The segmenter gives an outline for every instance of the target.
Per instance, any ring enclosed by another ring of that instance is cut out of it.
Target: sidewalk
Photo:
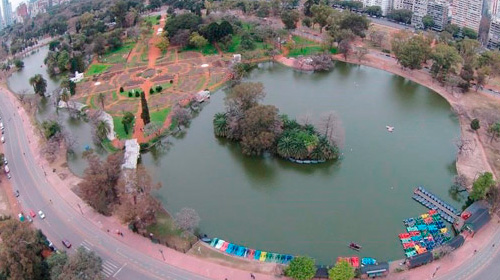
[[[70,189],[79,183],[81,179],[73,175],[67,170],[69,176],[63,181],[57,174],[61,172],[58,169],[57,172],[46,172],[46,177],[51,186],[59,193],[60,197],[66,201],[77,213],[81,213],[99,229],[105,232],[110,229],[109,235],[119,241],[131,248],[158,260],[163,261],[160,249],[162,250],[165,257],[165,262],[171,265],[211,279],[250,279],[250,272],[223,266],[202,260],[198,258],[178,252],[165,246],[154,244],[148,239],[134,233],[125,226],[120,223],[115,217],[106,217],[97,213],[74,193]],[[39,166],[51,166],[48,162],[40,156],[38,149],[39,137],[33,132],[35,131],[26,112],[12,92],[4,88],[2,90],[10,99],[14,106],[21,106],[18,111],[19,115],[23,120],[23,127],[28,137],[32,140],[29,145],[35,159]],[[274,276],[262,274],[254,273],[257,279],[261,280],[276,279]],[[125,234],[123,237],[115,233],[118,230]]]

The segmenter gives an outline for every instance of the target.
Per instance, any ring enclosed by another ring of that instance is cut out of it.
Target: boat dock
[[[459,211],[436,196],[428,191],[423,187],[419,186],[414,190],[414,194],[412,198],[431,210],[436,210],[439,215],[445,220],[451,223],[458,220],[460,213]]]

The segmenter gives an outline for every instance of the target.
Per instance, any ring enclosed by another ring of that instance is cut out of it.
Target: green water
[[[330,164],[304,166],[268,157],[251,158],[242,155],[237,144],[217,139],[213,136],[212,119],[215,113],[224,110],[223,99],[226,92],[218,91],[193,122],[182,139],[172,140],[172,145],[164,156],[143,155],[142,161],[164,185],[157,194],[168,210],[174,212],[183,207],[191,207],[197,210],[202,220],[200,226],[203,233],[252,248],[284,253],[310,255],[323,264],[331,263],[337,256],[355,254],[346,247],[352,240],[362,245],[361,255],[384,259],[397,259],[404,255],[396,234],[404,231],[402,220],[419,214],[426,210],[411,199],[413,187],[422,185],[456,206],[446,193],[456,172],[454,161],[457,153],[452,141],[459,136],[459,125],[445,100],[431,90],[396,76],[371,68],[337,63],[334,72],[320,74],[302,73],[277,65],[273,67],[268,65],[254,71],[248,80],[262,82],[268,94],[263,103],[276,105],[282,112],[294,117],[308,114],[317,119],[323,112],[334,110],[341,118],[345,131],[344,157],[341,161]],[[387,132],[385,125],[395,126],[395,133]]]

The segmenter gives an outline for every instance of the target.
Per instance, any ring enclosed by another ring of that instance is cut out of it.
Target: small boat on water
[[[393,132],[394,131],[394,127],[390,126],[386,126],[386,128],[388,131],[389,132]]]
[[[352,242],[349,244],[349,248],[350,248],[357,251],[361,250],[362,246],[356,243]]]

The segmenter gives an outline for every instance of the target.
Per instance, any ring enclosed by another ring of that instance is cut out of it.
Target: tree
[[[472,120],[470,126],[472,130],[477,131],[480,127],[480,123],[478,119],[476,118]]]
[[[57,121],[53,120],[47,120],[43,122],[42,123],[42,128],[44,135],[47,138],[45,139],[50,139],[62,130],[61,126]]]
[[[240,124],[241,128],[241,139],[240,143],[243,154],[248,155],[260,155],[265,151],[270,150],[274,145],[281,131],[281,120],[278,115],[278,110],[275,106],[269,105],[256,105],[246,111]]]
[[[67,258],[58,277],[52,279],[61,279],[59,280],[68,279],[89,279],[102,280],[105,278],[101,272],[102,268],[102,261],[100,257],[93,251],[88,250],[83,247],[79,247],[76,251],[76,253]]]
[[[433,61],[433,63],[430,71],[433,77],[441,81],[445,81],[447,77],[450,72],[454,72],[454,68],[461,60],[459,55],[456,49],[444,43],[439,43],[433,50],[430,56]]]
[[[461,30],[459,26],[455,24],[447,24],[443,30],[451,34],[455,38],[459,36]]]
[[[179,106],[177,106],[173,109],[171,120],[172,118],[172,122],[176,123],[179,131],[181,130],[181,126],[186,126],[189,124],[192,117],[190,110]]]
[[[193,32],[190,37],[189,42],[192,45],[200,49],[204,47],[208,44],[208,40],[206,39],[197,32]]]
[[[214,117],[213,123],[215,136],[220,137],[226,137],[228,136],[228,132],[229,130],[227,117],[225,113],[216,113]]]
[[[196,31],[201,23],[201,18],[193,13],[183,13],[185,14],[177,15],[174,17],[170,17],[168,21],[166,22],[164,30],[166,31],[170,39],[176,35],[181,30],[189,30],[189,34],[192,31]]]
[[[364,47],[360,47],[356,49],[355,54],[358,59],[359,62],[364,59],[364,58],[368,53],[369,52],[367,48]]]
[[[104,140],[107,139],[108,135],[109,134],[111,130],[110,126],[108,122],[104,120],[99,120],[95,126],[95,136],[97,141],[96,142],[100,143]]]
[[[116,211],[122,222],[131,225],[136,229],[141,230],[145,230],[150,225],[156,223],[156,214],[162,209],[160,202],[155,199],[152,195],[151,192],[160,188],[161,184],[155,184],[147,171],[143,166],[139,165],[136,169],[134,173],[129,173],[127,177],[124,177],[119,180],[117,187],[120,199],[120,205],[118,206]]]
[[[172,45],[176,45],[182,47],[186,46],[189,43],[190,31],[186,29],[182,30],[179,30],[175,36],[170,37],[170,42]]]
[[[98,102],[102,105],[101,106],[102,110],[104,110],[104,105],[106,97],[104,93],[99,93],[97,97]]]
[[[166,52],[170,44],[168,37],[164,36],[161,36],[159,41],[156,45],[157,49],[158,47],[162,52]]]
[[[380,6],[367,6],[364,10],[368,15],[372,16],[381,17],[382,15],[382,10]]]
[[[70,100],[70,96],[65,88],[62,92],[62,93],[60,97],[62,101],[66,103],[66,106],[69,110],[68,101]]]
[[[320,33],[322,33],[323,28],[327,25],[329,17],[334,13],[334,10],[330,7],[326,5],[320,4],[316,4],[311,7],[312,19],[314,23],[314,24],[318,24],[320,27]]]
[[[425,15],[422,19],[422,23],[425,30],[429,29],[433,27],[435,23],[433,17],[429,15]]]
[[[476,72],[477,74],[475,78],[476,82],[476,92],[486,84],[486,80],[488,76],[489,76],[491,71],[490,67],[486,66],[484,67],[478,68]]]
[[[100,34],[94,39],[93,44],[93,52],[98,55],[103,55],[106,51],[106,47],[105,49],[106,42],[104,37]]]
[[[411,22],[412,15],[412,11],[408,10],[400,9],[402,10],[393,10],[388,13],[387,16],[388,19],[391,19],[397,22],[401,22],[403,23],[410,24]]]
[[[68,86],[71,96],[75,95],[76,93],[76,83],[70,80],[68,80]]]
[[[314,55],[310,57],[311,61],[310,65],[314,67],[314,71],[326,71],[330,70],[333,66],[333,62],[331,57],[332,56],[327,53],[323,53],[323,54]]]
[[[470,87],[470,83],[474,78],[474,70],[470,64],[464,64],[462,68],[460,73],[460,77],[464,80],[463,81],[459,86],[462,88],[463,92],[467,92],[468,91]]]
[[[54,280],[61,279],[60,277],[63,270],[64,265],[68,262],[68,256],[64,250],[62,253],[51,254],[49,258],[48,257],[46,261],[48,266],[50,270],[50,279]]]
[[[344,59],[348,60],[347,59],[347,57],[349,53],[351,50],[351,44],[349,40],[343,40],[339,42],[338,49],[339,53],[344,55]]]
[[[43,249],[43,236],[40,231],[35,231],[26,223],[22,223],[13,218],[0,223],[0,237],[2,241],[0,248],[0,269],[2,273],[2,279],[46,279],[48,275],[42,261],[41,253]]]
[[[129,129],[132,127],[130,127],[134,121],[135,117],[134,116],[131,112],[125,112],[124,116],[121,121],[124,128],[126,134],[129,134]]]
[[[309,17],[312,16],[311,7],[320,3],[320,1],[318,0],[306,0],[303,5],[304,6],[304,10],[303,11],[305,16]]]
[[[329,279],[336,280],[349,280],[353,279],[355,275],[354,270],[354,269],[346,260],[342,260],[335,265],[335,266],[328,270]]]
[[[158,122],[150,122],[150,123],[144,126],[144,133],[146,136],[155,135],[156,137],[160,136],[162,127],[163,126],[162,123]]]
[[[265,96],[264,88],[262,83],[249,82],[245,82],[237,85],[233,87],[225,99],[226,106],[230,108],[230,110],[238,110],[244,112],[252,107],[256,106]]]
[[[104,215],[110,215],[113,208],[118,199],[116,186],[121,174],[121,167],[123,160],[123,153],[115,153],[108,156],[105,162],[101,161],[97,155],[91,154],[87,156],[88,165],[84,172],[83,179],[78,185],[80,195],[84,201],[85,201],[98,212]]]
[[[381,31],[373,30],[369,33],[369,37],[371,41],[374,45],[379,47],[382,46],[382,42],[384,41],[385,37],[385,33]]]
[[[285,269],[285,275],[295,280],[307,280],[312,279],[315,275],[317,270],[314,259],[304,256],[298,256],[293,258],[289,265]]]
[[[191,208],[182,208],[179,212],[175,214],[175,222],[178,227],[183,230],[193,233],[196,228],[197,228],[200,221],[200,217],[199,216],[195,210]]]
[[[46,90],[47,86],[47,82],[46,81],[41,74],[36,74],[36,75],[30,78],[29,80],[29,84],[33,87],[35,94],[37,94],[43,97],[45,97]]]
[[[19,70],[22,70],[20,69],[24,68],[24,63],[23,61],[19,59],[15,59],[14,62],[15,67]]]
[[[497,138],[500,137],[500,122],[497,122],[490,124],[487,131],[491,138],[490,137],[490,141],[492,141]]]
[[[349,14],[343,16],[339,26],[341,30],[342,29],[351,30],[354,35],[364,38],[365,36],[365,31],[368,30],[369,24],[369,20],[364,16],[353,13],[347,13]]]
[[[474,201],[485,199],[488,192],[490,188],[495,187],[496,182],[494,181],[492,173],[488,172],[484,172],[486,173],[483,173],[473,182],[472,191],[469,195],[469,198]]]
[[[404,67],[412,70],[417,69],[421,69],[423,64],[428,58],[430,53],[430,49],[429,42],[422,35],[418,35],[410,38],[410,39],[402,43],[399,49],[395,53],[399,63]]]
[[[296,10],[286,10],[281,13],[281,19],[286,29],[295,29],[300,18],[300,15],[298,11]]]
[[[60,70],[61,71],[63,72],[67,70],[69,65],[70,57],[70,56],[68,52],[69,51],[63,50],[57,55],[57,65]]]
[[[114,5],[110,7],[110,11],[114,17],[114,18],[119,26],[124,26],[125,24],[125,17],[128,9],[127,4],[122,0],[116,1]]]
[[[141,108],[142,106],[141,118],[143,121],[145,126],[146,125],[149,123],[150,123],[150,117],[149,110],[146,98],[144,92],[141,92]]]
[[[467,38],[475,40],[478,38],[478,35],[476,31],[472,29],[467,27],[463,27],[461,31],[462,31],[462,35],[466,38]]]

